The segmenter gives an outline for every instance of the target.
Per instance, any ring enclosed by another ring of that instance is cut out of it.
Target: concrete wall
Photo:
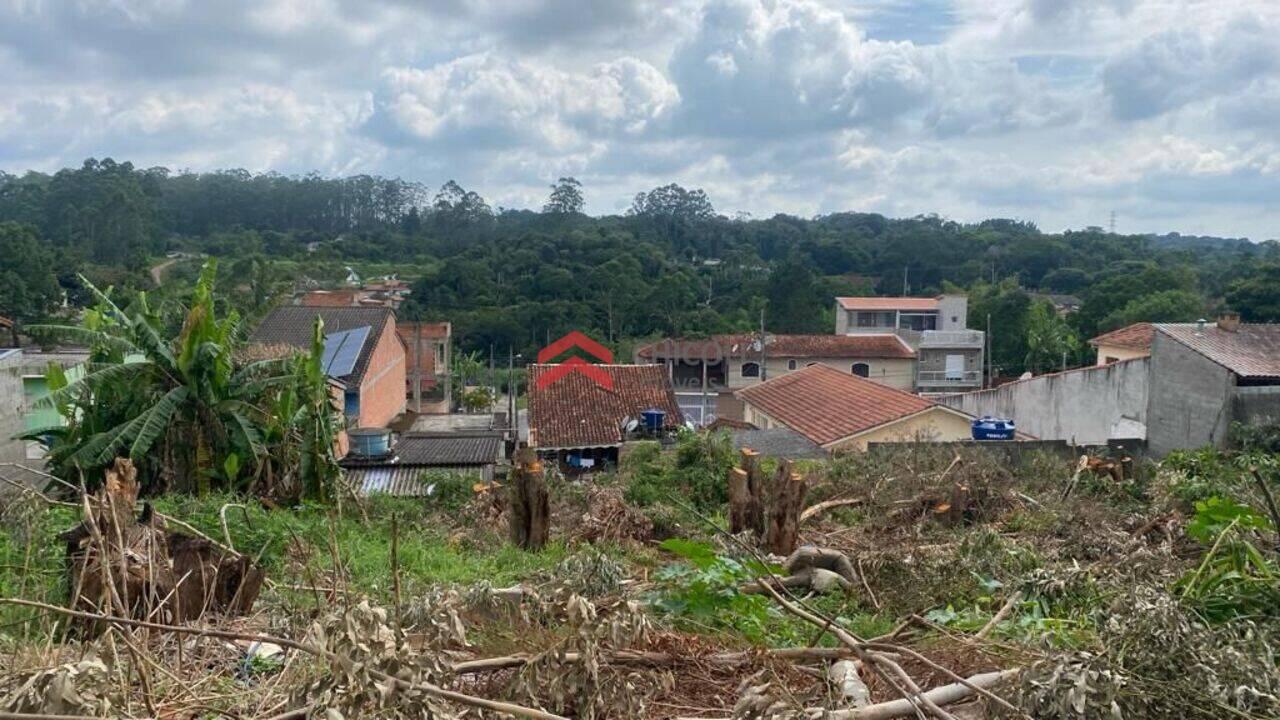
[[[359,427],[385,427],[406,408],[406,358],[405,347],[396,332],[394,319],[389,319],[386,323],[370,358],[368,369],[359,390],[360,396]]]
[[[1157,330],[1153,338],[1147,423],[1148,448],[1154,456],[1160,457],[1175,449],[1195,448],[1207,445],[1224,446],[1231,419],[1235,381],[1234,374],[1200,354]],[[1135,360],[1124,364],[1142,362]]]
[[[1240,422],[1249,424],[1267,422],[1280,423],[1280,385],[1274,386],[1254,386],[1236,387],[1232,410],[1232,422]]]
[[[0,358],[0,462],[13,463],[26,463],[25,442],[12,439],[15,434],[23,432],[25,428],[24,416],[23,359],[21,351],[17,351]]]
[[[913,416],[875,429],[855,437],[826,446],[830,450],[837,452],[865,451],[870,443],[894,441],[948,442],[971,438],[971,420],[941,407],[935,407]]]
[[[1064,440],[1078,444],[1105,444],[1111,437],[1133,437],[1147,421],[1148,403],[1149,359],[1136,359],[1099,367],[1093,366],[1014,382],[993,389],[942,397],[939,402],[975,416],[991,415],[1013,419],[1019,431],[1043,440]]]
[[[967,330],[967,297],[963,295],[942,295],[939,302],[939,316],[937,330]]]
[[[915,359],[864,358],[779,358],[767,357],[767,379],[773,379],[815,363],[825,365],[846,373],[851,373],[853,363],[866,363],[869,367],[868,378],[881,384],[899,389],[910,390],[914,387],[915,371]],[[729,358],[726,373],[726,385],[733,390],[751,386],[760,382],[759,377],[742,377],[742,365],[747,362],[759,362],[757,358]],[[789,366],[792,361],[796,364],[794,370]]]

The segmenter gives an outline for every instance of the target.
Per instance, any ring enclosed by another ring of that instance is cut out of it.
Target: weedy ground
[[[376,692],[378,670],[577,717],[729,717],[749,686],[767,686],[775,718],[833,704],[820,662],[778,660],[767,648],[838,647],[833,636],[785,612],[769,597],[740,590],[779,559],[757,557],[713,526],[724,523],[724,477],[737,458],[722,439],[688,438],[671,452],[644,445],[631,449],[619,470],[584,481],[553,482],[553,540],[542,552],[526,553],[507,544],[502,492],[475,493],[459,478],[430,500],[377,497],[335,505],[268,510],[251,498],[159,497],[156,508],[261,561],[270,580],[251,617],[224,621],[225,627],[313,640],[362,660],[341,669],[292,651],[263,657],[234,642],[152,635],[81,638],[55,612],[0,606],[0,643],[11,660],[0,672],[0,711],[139,717],[252,717],[323,706],[350,717],[478,716],[436,699]],[[859,637],[887,636],[962,676],[997,669],[1024,668],[999,694],[1035,718],[1280,718],[1280,679],[1274,647],[1280,630],[1280,560],[1262,486],[1280,488],[1275,455],[1205,452],[1176,454],[1161,465],[1140,462],[1124,481],[1076,473],[1072,459],[1034,453],[1011,461],[976,449],[960,455],[921,449],[892,455],[855,455],[800,467],[810,478],[809,504],[836,499],[851,501],[804,521],[801,541],[844,552],[857,567],[859,582],[852,592],[809,596],[809,605]],[[78,512],[30,497],[7,500],[0,537],[0,595],[65,605],[67,597],[61,532],[79,521]],[[924,688],[950,682],[936,667],[906,656],[902,665]],[[485,671],[458,671],[459,663],[506,656],[521,662]],[[961,707],[972,717],[1020,715],[981,701]],[[876,702],[897,697],[883,679],[871,674],[866,681]],[[627,653],[659,654],[661,662],[625,662]],[[716,660],[745,650],[742,663]]]

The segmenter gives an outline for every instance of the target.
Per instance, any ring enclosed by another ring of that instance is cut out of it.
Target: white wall
[[[939,402],[975,416],[990,415],[1013,419],[1018,431],[1046,440],[1062,440],[1082,444],[1102,444],[1113,438],[1132,439],[1135,427],[1146,427],[1150,358],[1139,358],[1100,366],[1092,366],[1010,383],[998,388],[936,398]]]

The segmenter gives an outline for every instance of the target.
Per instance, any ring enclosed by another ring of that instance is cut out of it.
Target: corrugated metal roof
[[[345,467],[414,467],[418,468],[478,466],[496,464],[502,449],[502,433],[459,434],[451,433],[408,433],[400,436],[393,447],[389,456],[381,458],[365,458],[349,455],[340,462]]]
[[[385,494],[404,497],[428,497],[434,493],[432,484],[423,480],[424,473],[431,471],[421,467],[384,467],[349,468],[344,471],[346,479],[350,486],[358,488],[362,494]],[[475,472],[476,468],[455,468],[460,472]]]

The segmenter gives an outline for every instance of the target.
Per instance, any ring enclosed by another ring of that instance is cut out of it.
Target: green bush
[[[727,501],[727,475],[735,463],[735,451],[726,433],[696,433],[688,432],[679,437],[674,458],[662,455],[656,443],[637,448],[629,453],[623,468],[628,478],[624,495],[627,501],[640,506],[654,505],[672,498],[689,503],[702,510],[714,510]]]

